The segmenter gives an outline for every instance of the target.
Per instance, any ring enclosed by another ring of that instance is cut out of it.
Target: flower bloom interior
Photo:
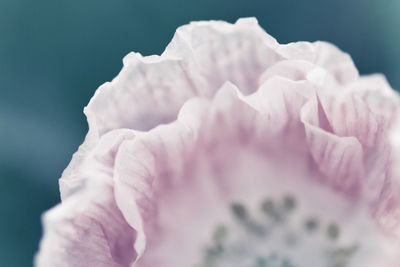
[[[62,203],[44,214],[44,235],[35,262],[36,266],[225,267],[398,267],[400,262],[400,207],[398,127],[399,97],[381,75],[360,76],[350,57],[331,44],[322,42],[301,42],[282,45],[262,30],[255,19],[240,19],[234,24],[219,21],[197,22],[180,27],[162,55],[145,57],[133,52],[124,58],[124,67],[115,79],[99,88],[85,109],[90,131],[60,179]]]

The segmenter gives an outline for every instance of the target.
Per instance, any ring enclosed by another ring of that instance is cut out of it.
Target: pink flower
[[[291,267],[398,267],[400,260],[400,221],[399,152],[395,136],[398,128],[399,98],[381,75],[359,76],[350,57],[332,45],[324,42],[280,44],[259,27],[255,19],[241,19],[234,25],[218,21],[192,23],[178,29],[173,39],[161,56],[143,57],[139,54],[132,53],[125,57],[123,69],[113,81],[100,87],[85,110],[89,125],[88,135],[60,179],[61,203],[43,216],[45,233],[34,263],[42,267],[67,266],[200,267],[235,267],[268,266]]]

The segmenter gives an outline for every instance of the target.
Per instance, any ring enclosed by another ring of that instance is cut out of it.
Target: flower
[[[378,266],[397,267],[400,257],[400,192],[396,132],[398,127],[399,97],[390,87],[382,75],[360,76],[350,57],[334,46],[325,42],[280,44],[259,27],[255,19],[242,19],[234,24],[219,21],[197,22],[179,28],[162,56],[143,57],[139,54],[132,53],[125,57],[123,69],[113,81],[100,87],[85,110],[89,125],[88,135],[60,179],[61,203],[46,213],[43,218],[45,232],[35,262],[37,266],[228,267],[232,266],[327,267],[374,267]]]

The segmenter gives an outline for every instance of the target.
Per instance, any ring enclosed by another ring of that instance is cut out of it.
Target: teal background
[[[56,204],[59,200],[57,180],[87,131],[87,125],[82,111],[97,87],[115,76],[122,66],[122,57],[132,50],[146,55],[161,53],[173,35],[176,28],[193,20],[220,19],[234,22],[238,17],[255,16],[264,29],[283,43],[300,40],[324,40],[332,42],[351,54],[361,73],[381,72],[386,74],[393,87],[400,88],[400,0],[300,0],[158,0],[98,0],[94,1],[72,0],[0,0],[0,212],[0,266],[30,266],[41,235],[40,215],[45,210]]]

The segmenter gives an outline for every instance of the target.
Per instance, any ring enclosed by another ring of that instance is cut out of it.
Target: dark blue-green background
[[[0,250],[0,266],[31,266],[33,255],[37,248],[41,233],[40,214],[59,201],[57,180],[70,159],[72,154],[83,140],[87,127],[82,110],[99,85],[112,79],[120,70],[123,56],[132,51],[138,51],[145,55],[160,53],[172,37],[176,27],[193,20],[221,19],[233,22],[239,17],[256,16],[263,27],[281,42],[304,40],[328,40],[351,54],[361,73],[384,72],[394,88],[400,88],[400,0],[394,0],[242,0],[158,0],[98,0],[94,1],[74,0],[0,0]]]

